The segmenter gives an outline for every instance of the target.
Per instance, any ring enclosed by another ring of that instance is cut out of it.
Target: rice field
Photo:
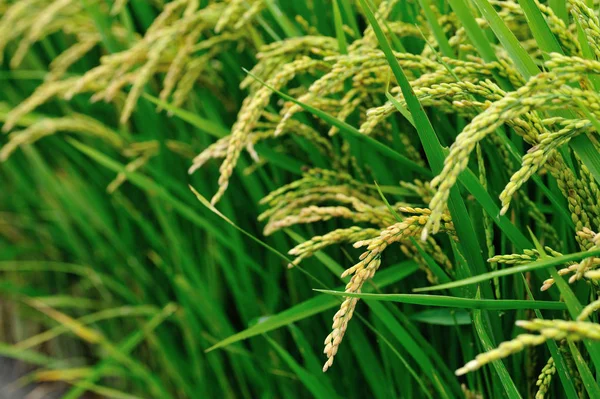
[[[600,398],[600,326],[598,322],[600,269],[600,2],[589,0],[171,0],[0,0],[0,398],[378,398]]]

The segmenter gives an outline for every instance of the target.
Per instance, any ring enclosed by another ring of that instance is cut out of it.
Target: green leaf
[[[577,347],[572,341],[568,341],[568,344],[578,371],[584,386],[590,398],[600,398],[600,387],[596,381],[589,368],[586,361],[583,357],[579,351]]]
[[[453,51],[443,30],[438,21],[437,17],[434,13],[432,9],[433,5],[432,5],[430,0],[419,0],[422,10],[434,36],[438,45],[439,45],[441,52],[444,56],[449,57],[455,58],[456,56]]]
[[[417,288],[412,291],[418,292],[433,291],[453,288],[476,284],[483,281],[488,281],[496,277],[502,277],[519,273],[523,273],[529,271],[545,269],[554,266],[560,265],[571,261],[575,261],[587,258],[588,257],[600,255],[600,249],[579,252],[575,253],[546,259],[542,259],[525,265],[516,266],[492,272],[486,273],[450,283],[427,287]]]
[[[342,17],[340,11],[339,4],[339,0],[333,0],[332,4],[333,6],[333,10],[335,30],[338,43],[339,50],[341,54],[347,54],[347,44],[344,30],[343,29],[343,24]]]
[[[128,336],[117,346],[112,348],[109,354],[104,359],[94,366],[93,371],[81,381],[76,382],[74,387],[63,396],[63,399],[75,399],[80,397],[85,391],[87,385],[95,382],[102,376],[105,369],[110,367],[115,362],[124,359],[130,359],[130,352],[134,349],[142,342],[144,338],[154,330],[168,318],[177,309],[173,304],[169,304],[163,308],[161,312],[145,323],[140,330],[134,332]],[[160,387],[162,385],[158,379],[152,375],[152,380]],[[165,394],[164,389],[161,389]]]
[[[472,319],[468,311],[462,310],[438,309],[432,309],[416,313],[410,316],[411,320],[426,324],[446,326],[467,325],[472,324]]]
[[[553,359],[554,359],[556,370],[565,392],[567,398],[572,399],[578,399],[578,395],[574,385],[573,379],[571,378],[570,369],[557,344],[554,340],[548,340],[546,343]],[[529,298],[535,299],[533,294],[529,286],[529,283],[523,274],[521,274],[525,289]],[[539,310],[535,309],[534,312],[537,318],[543,319],[543,315]]]
[[[538,74],[539,70],[534,61],[529,55],[509,28],[505,24],[488,0],[473,0],[492,29],[496,36],[515,64],[520,73],[527,79],[534,75]]]
[[[461,24],[465,29],[467,35],[484,60],[484,61],[489,62],[487,63],[497,61],[497,57],[491,44],[485,34],[485,31],[480,28],[475,18],[472,14],[469,5],[466,0],[447,0]]]
[[[312,316],[339,305],[340,301],[335,298],[327,295],[320,295],[306,301],[291,307],[275,315],[262,317],[259,323],[229,337],[206,349],[206,353],[232,344],[273,330]],[[379,287],[384,287],[401,280],[414,273],[418,268],[414,261],[407,261],[395,267],[383,270],[374,276],[373,283]]]
[[[257,243],[265,248],[285,261],[289,264],[291,261],[288,257],[276,249],[240,227],[230,219],[217,209],[195,189],[190,185],[189,187],[196,197],[201,204],[213,212],[230,225]]]
[[[336,393],[326,384],[320,380],[322,374],[320,375],[311,373],[304,368],[282,347],[275,341],[266,335],[265,336],[266,339],[273,348],[290,368],[298,377],[302,383],[311,393],[316,398],[321,398],[325,399],[338,397]]]
[[[393,316],[391,312],[386,309],[382,303],[371,301],[366,303],[374,314],[380,319],[396,339],[396,340],[416,362],[419,366],[424,374],[429,378],[431,382],[438,391],[442,397],[447,398],[454,397],[450,389],[450,384],[444,381],[440,374],[440,370],[434,366],[430,358],[405,328],[399,323],[398,319]]]
[[[487,352],[497,347],[488,334],[488,328],[486,328],[486,321],[484,321],[484,314],[482,310],[475,310],[473,313],[473,323],[483,348]],[[500,379],[505,391],[509,398],[521,398],[521,397],[505,365],[501,360],[491,362],[491,364]],[[480,295],[478,290],[476,297],[479,300]]]
[[[569,17],[567,7],[567,2],[563,0],[549,0],[548,3],[556,15],[561,19],[567,24],[569,23]]]
[[[567,309],[563,302],[548,301],[512,300],[475,299],[436,295],[404,294],[383,294],[361,293],[348,293],[341,291],[314,289],[315,291],[331,295],[346,297],[353,297],[370,300],[406,303],[420,305],[447,307],[455,308],[468,309],[503,310],[534,309],[561,310]]]
[[[143,92],[142,96],[151,102],[161,107],[183,120],[189,123],[200,130],[216,138],[222,138],[229,134],[229,130],[207,119],[205,119],[193,113],[172,105],[158,98]]]
[[[597,182],[600,182],[600,155],[596,147],[587,135],[580,135],[570,140],[569,144],[577,154],[593,176]]]
[[[556,53],[564,54],[560,45],[554,34],[553,34],[544,17],[534,0],[518,0],[519,3],[527,19],[528,25],[540,49],[545,53],[558,52]]]
[[[28,364],[52,369],[65,368],[69,368],[69,361],[57,360],[33,350],[20,348],[0,342],[0,356],[21,361]]]

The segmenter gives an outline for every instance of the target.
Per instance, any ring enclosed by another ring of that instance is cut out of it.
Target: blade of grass
[[[546,54],[552,52],[556,52],[562,54],[564,54],[560,45],[554,34],[552,32],[539,8],[533,0],[517,0],[522,9],[527,19],[529,29],[530,29],[540,49]]]
[[[240,227],[217,209],[206,199],[197,191],[190,185],[189,187],[196,197],[200,203],[217,215],[226,222],[233,227],[254,241],[268,250],[274,254],[278,256],[289,264],[291,261],[288,257],[276,249]]]
[[[127,356],[134,348],[138,346],[147,335],[156,328],[177,309],[170,303],[157,315],[151,319],[144,325],[142,329],[131,334],[118,346],[114,348],[111,355],[119,354],[119,357]],[[108,356],[95,366],[93,372],[88,375],[85,379],[76,383],[74,387],[63,396],[63,399],[78,399],[86,390],[86,384],[92,384],[102,376],[106,368],[111,366],[115,360],[110,356]]]
[[[489,40],[485,35],[485,31],[480,28],[475,18],[472,14],[469,6],[465,0],[448,0],[449,3],[461,24],[465,29],[466,34],[477,50],[482,57],[484,61],[488,63],[497,61],[497,57]],[[492,72],[495,78],[504,90],[509,90],[513,87],[508,80],[500,76],[497,72]]]
[[[0,342],[0,356],[17,360],[33,365],[53,369],[64,368],[68,367],[70,362],[67,360],[59,360],[52,358],[33,350],[16,348],[15,346]]]
[[[129,181],[130,181],[142,189],[163,199],[169,204],[183,217],[208,232],[215,237],[220,244],[234,251],[238,249],[227,236],[206,219],[202,217],[189,206],[177,198],[162,186],[159,185],[151,179],[139,173],[126,170],[125,166],[111,159],[105,155],[88,146],[87,146],[76,140],[68,138],[67,141],[76,148],[102,165],[118,173],[121,172],[125,173]],[[256,263],[249,256],[245,255],[245,260],[260,269]]]
[[[596,256],[600,255],[600,249],[595,250],[579,252],[552,258],[543,259],[524,265],[516,266],[505,269],[487,273],[471,277],[450,283],[427,287],[417,288],[412,291],[417,292],[434,291],[459,287],[475,284],[480,282],[493,279],[495,277],[502,277],[519,273],[536,270],[540,270],[567,263],[567,262],[581,260],[592,256]]]
[[[433,6],[430,0],[419,0],[420,5],[422,10],[434,36],[442,54],[447,57],[455,58],[456,56],[452,48],[449,43],[447,38],[443,30],[438,21],[437,17],[432,10]]]
[[[273,0],[265,0],[268,9],[271,13],[275,22],[279,25],[286,35],[288,37],[293,37],[301,35],[297,28],[284,12],[283,13],[277,3]]]
[[[371,330],[377,335],[378,339],[382,340],[387,347],[393,352],[417,383],[425,396],[430,399],[434,399],[431,394],[424,381],[409,363],[406,358],[402,355],[390,341],[370,323],[362,317],[360,317],[361,321]],[[365,363],[365,367],[369,367],[369,365]]]
[[[141,363],[126,354],[121,353],[106,337],[67,315],[52,308],[35,298],[21,298],[23,302],[45,314],[67,328],[74,334],[86,342],[92,344],[97,344],[113,359],[129,369],[130,371],[149,385],[151,392],[166,398],[171,398],[162,381]],[[176,309],[174,303],[166,306],[169,315],[173,313]]]
[[[227,129],[218,124],[203,118],[191,112],[185,110],[179,107],[176,107],[165,101],[144,92],[142,96],[152,103],[161,107],[174,115],[187,122],[206,133],[217,138],[225,137],[229,132]]]
[[[206,353],[232,344],[270,331],[317,314],[339,305],[339,301],[335,298],[325,295],[320,295],[289,308],[277,314],[262,319],[261,322],[249,328],[231,336],[206,349]],[[419,268],[414,261],[404,262],[393,269],[391,268],[377,273],[373,280],[378,287],[384,287],[401,280],[414,273]]]
[[[396,100],[386,87],[386,91],[385,93],[386,97],[395,107],[409,122],[414,127],[416,127],[414,120],[411,114],[400,102]]]
[[[555,363],[555,366],[560,380],[562,384],[567,398],[570,399],[577,399],[578,395],[566,361],[563,356],[557,344],[554,340],[549,340],[547,343],[548,348]],[[521,275],[524,282],[524,286],[528,296],[534,300],[535,300],[530,288],[527,280],[524,275]],[[536,318],[543,319],[542,313],[537,309],[534,310]]]
[[[153,306],[145,305],[139,306],[125,306],[116,308],[106,309],[95,313],[89,314],[75,320],[83,326],[109,319],[118,318],[146,316],[153,316],[159,313],[161,310]],[[61,324],[53,328],[45,331],[21,341],[15,344],[15,348],[24,350],[38,346],[63,334],[70,330],[67,326]]]
[[[599,386],[586,363],[586,361],[581,354],[577,347],[572,341],[568,341],[568,344],[572,354],[573,354],[573,358],[582,381],[585,388],[588,393],[590,398],[600,398],[600,386]]]
[[[596,147],[587,135],[580,135],[572,139],[569,144],[573,149],[591,173],[597,182],[600,182],[600,155],[596,148]]]
[[[344,30],[343,29],[343,23],[339,5],[339,0],[333,0],[332,4],[333,8],[334,21],[336,36],[338,43],[339,50],[341,54],[347,54],[347,44]]]
[[[348,23],[350,27],[353,31],[354,35],[353,37],[360,37],[360,32],[356,18],[356,16],[352,6],[351,0],[338,0],[344,15],[345,15]]]
[[[491,28],[502,45],[511,57],[520,73],[527,79],[540,72],[533,59],[529,55],[509,28],[504,23],[501,18],[488,0],[472,0],[477,5],[483,16],[488,22]]]
[[[596,180],[600,182],[600,157],[595,146],[586,134],[582,136],[578,136],[571,140],[570,144],[574,150],[575,150],[586,166],[595,165],[590,170],[589,166],[588,168]],[[587,119],[591,122],[597,131],[600,131],[600,122],[587,108],[578,98],[573,98],[574,101],[584,114]],[[582,141],[577,139],[582,138]]]
[[[549,0],[548,2],[550,6],[556,15],[561,19],[562,19],[565,24],[569,24],[569,19],[567,7],[567,2],[566,2],[562,0]]]
[[[512,300],[476,299],[447,296],[410,294],[383,294],[361,293],[346,293],[341,291],[337,291],[318,289],[313,290],[330,295],[352,297],[370,300],[395,302],[419,305],[447,307],[467,309],[496,310],[538,309],[557,310],[563,310],[567,308],[563,302],[548,301]]]
[[[2,261],[0,264],[0,271],[8,271],[21,273],[30,272],[40,272],[44,271],[51,272],[67,273],[76,275],[94,281],[98,280],[105,286],[115,293],[119,294],[126,300],[131,303],[135,303],[138,301],[134,293],[125,285],[119,282],[112,277],[90,267],[62,262],[38,261]]]
[[[482,310],[475,310],[473,313],[473,323],[482,345],[485,352],[489,351],[495,348],[496,346],[492,340],[488,333],[488,329],[484,320],[484,314]],[[500,379],[505,391],[509,398],[522,398],[502,360],[497,360],[491,364]],[[480,294],[478,289],[476,296],[476,300],[480,298]]]
[[[280,345],[274,340],[265,334],[264,336],[266,340],[296,375],[302,383],[310,392],[315,398],[338,398],[338,395],[327,385],[320,380],[319,376],[309,372],[304,368]]]
[[[422,372],[426,375],[442,397],[447,398],[453,397],[453,393],[450,390],[450,384],[446,382],[440,374],[440,370],[433,366],[432,361],[422,348],[417,343],[411,335],[399,322],[390,311],[387,310],[382,303],[370,301],[366,303],[374,314],[380,319],[396,339],[397,343],[401,345],[420,367]]]
[[[465,310],[453,310],[444,308],[442,309],[432,309],[419,312],[411,315],[410,319],[417,322],[439,326],[449,326],[472,325],[472,319],[469,312]]]
[[[590,45],[588,37],[586,33],[581,25],[579,18],[574,17],[574,22],[576,26],[577,33],[577,37],[580,45],[582,54],[585,59],[596,60],[596,57]],[[587,74],[588,77],[597,92],[600,88],[600,77],[595,74]]]

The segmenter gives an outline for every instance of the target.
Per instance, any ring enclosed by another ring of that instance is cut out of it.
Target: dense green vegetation
[[[65,398],[78,398],[87,392],[114,398],[210,398],[339,397],[491,398],[600,397],[600,328],[596,313],[600,258],[600,143],[600,32],[599,5],[591,0],[506,1],[484,0],[173,0],[0,0],[0,287],[0,357],[13,358],[30,368],[14,385],[62,383]]]

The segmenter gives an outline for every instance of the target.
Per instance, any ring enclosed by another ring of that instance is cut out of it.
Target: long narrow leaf
[[[488,281],[496,277],[502,277],[519,273],[523,273],[528,271],[539,270],[567,263],[567,262],[580,260],[589,257],[600,255],[600,249],[579,252],[562,256],[539,260],[525,265],[516,266],[468,278],[450,283],[438,285],[430,287],[425,287],[414,289],[415,292],[433,291],[459,287],[480,283],[478,282]]]
[[[358,293],[347,293],[338,291],[315,289],[315,291],[331,295],[347,297],[353,297],[370,300],[406,303],[418,305],[422,305],[469,309],[500,310],[535,309],[560,310],[566,309],[565,304],[561,302],[518,300],[493,300],[464,298],[447,296],[411,294],[380,294]]]

